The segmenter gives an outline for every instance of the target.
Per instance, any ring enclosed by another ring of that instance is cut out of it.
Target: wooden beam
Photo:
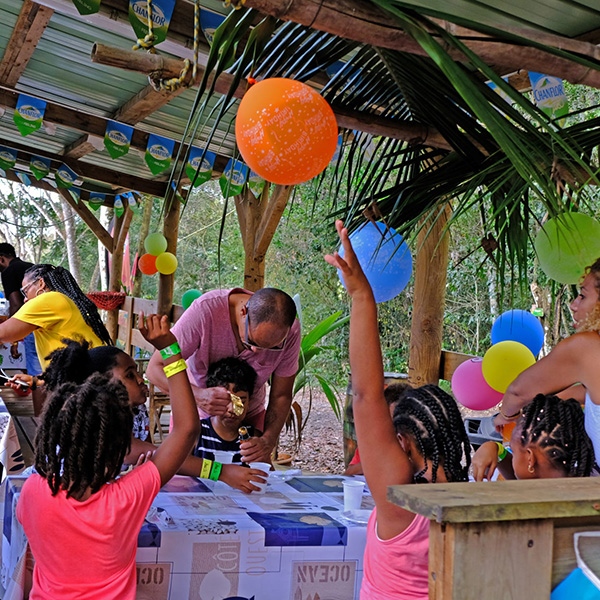
[[[32,151],[29,147],[10,141],[1,141],[6,145],[19,151],[29,161],[33,154],[51,159],[51,169],[57,169],[63,162],[72,168],[81,177],[107,183],[114,188],[120,187],[129,190],[133,190],[164,198],[167,187],[167,182],[151,180],[110,169],[72,159],[59,155],[39,150]]]
[[[88,208],[84,203],[77,203],[66,189],[62,188],[52,189],[52,192],[59,193],[88,226],[100,242],[105,246],[109,253],[113,253],[113,248],[114,242],[113,238],[110,234],[102,225],[92,212]]]
[[[179,224],[180,206],[179,195],[173,194],[170,206],[165,215],[163,226],[163,234],[167,240],[167,251],[176,255]],[[158,299],[158,315],[170,314],[173,304],[174,278],[174,274],[166,275],[160,274],[159,278]]]
[[[362,43],[423,56],[428,56],[424,49],[410,36],[403,32],[390,14],[379,9],[375,5],[357,0],[290,0],[284,3],[279,0],[245,0],[245,6],[285,21],[293,21],[309,27]],[[594,70],[536,48],[482,39],[482,35],[477,32],[476,39],[464,39],[463,43],[484,61],[505,72],[525,69],[560,77],[574,84],[583,84],[600,89],[600,70]],[[589,43],[582,54],[600,61],[600,49]],[[457,61],[465,61],[464,54],[451,48],[445,48],[450,56]],[[536,39],[538,32],[527,30],[528,39]],[[241,0],[234,0],[234,4],[239,4]]]
[[[184,92],[188,88],[182,87],[172,92],[162,91],[155,90],[153,86],[149,84],[116,111],[113,118],[117,121],[134,125],[143,120],[147,117],[179,95]]]
[[[29,61],[53,14],[53,10],[35,3],[30,0],[25,0],[23,4],[16,23],[6,47],[0,66],[0,83],[13,87],[17,84]]]
[[[63,149],[62,155],[72,159],[79,159],[91,153],[96,150],[95,145],[90,142],[90,135],[84,135]]]
[[[85,134],[104,138],[108,119],[50,102],[46,101],[47,105],[44,117],[44,121],[66,127]],[[18,100],[19,92],[11,89],[0,88],[0,106],[10,110],[15,108]],[[134,127],[130,148],[145,152],[150,134]],[[222,173],[230,157],[217,155],[214,167],[214,173]],[[178,152],[180,144],[176,141],[174,149],[174,155]]]

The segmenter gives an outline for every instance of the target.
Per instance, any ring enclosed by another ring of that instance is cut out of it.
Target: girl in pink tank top
[[[342,222],[337,220],[336,227],[344,249],[344,259],[336,252],[324,259],[341,271],[345,286],[353,301],[350,322],[350,359],[352,378],[354,420],[364,473],[376,506],[369,521],[360,600],[426,600],[428,596],[428,520],[387,502],[387,488],[392,485],[455,481],[466,481],[470,460],[470,447],[461,417],[454,400],[437,386],[429,385],[414,389],[409,388],[399,393],[392,420],[384,396],[383,368],[378,328],[377,309],[371,288],[359,264]]]

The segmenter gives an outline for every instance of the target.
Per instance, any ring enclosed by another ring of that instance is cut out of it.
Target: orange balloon
[[[141,256],[138,261],[138,266],[141,272],[146,275],[153,275],[157,272],[156,261],[157,257],[148,253]]]
[[[338,136],[337,122],[330,106],[317,92],[305,84],[291,79],[271,78],[255,84],[246,92],[239,106],[236,119],[236,140],[242,156],[247,165],[261,177],[276,184],[293,185],[307,181],[322,172],[327,166],[335,153]]]

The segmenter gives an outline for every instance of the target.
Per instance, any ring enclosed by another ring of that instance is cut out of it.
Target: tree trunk
[[[409,381],[414,387],[430,383],[439,384],[446,282],[448,261],[449,237],[444,230],[451,212],[450,204],[446,204],[423,225],[417,237],[417,257],[416,255],[414,294],[409,363]]]
[[[107,291],[109,284],[109,273],[106,248],[102,242],[98,241],[98,251],[100,275],[100,287],[101,291]],[[110,225],[110,222],[114,213],[113,209],[105,206],[100,206],[100,222],[107,231]]]
[[[144,196],[143,207],[142,221],[139,232],[139,240],[137,252],[138,260],[145,252],[144,242],[149,232],[153,206],[153,198],[150,196]],[[131,294],[135,297],[140,297],[141,293],[142,282],[143,274],[137,266]]]
[[[65,241],[70,272],[81,287],[82,283],[81,278],[81,259],[78,245],[76,239],[76,232],[75,213],[67,202],[61,197],[62,208],[65,236]]]
[[[163,229],[163,234],[167,240],[167,251],[176,255],[177,251],[177,244],[180,210],[180,198],[178,194],[174,194],[170,206],[165,215]],[[174,274],[166,275],[160,274],[158,293],[158,314],[162,315],[165,314],[169,315],[171,311],[173,303],[174,285]]]

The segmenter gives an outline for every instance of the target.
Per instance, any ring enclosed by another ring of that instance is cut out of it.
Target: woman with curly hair
[[[575,398],[585,403],[585,429],[594,446],[596,462],[600,462],[600,266],[600,258],[585,270],[579,293],[570,306],[576,333],[561,341],[548,355],[520,374],[508,388],[503,398],[499,413],[494,421],[498,429],[519,419],[524,406],[538,394],[557,394],[563,398]]]
[[[33,331],[38,356],[41,366],[45,370],[49,363],[48,356],[56,349],[64,346],[63,339],[86,340],[93,346],[111,345],[112,341],[93,302],[84,294],[71,274],[67,269],[47,264],[37,264],[25,271],[21,291],[25,299],[24,305],[9,319],[0,325],[0,342],[11,342],[22,339]],[[41,402],[34,402],[34,410],[37,416],[41,411]]]

